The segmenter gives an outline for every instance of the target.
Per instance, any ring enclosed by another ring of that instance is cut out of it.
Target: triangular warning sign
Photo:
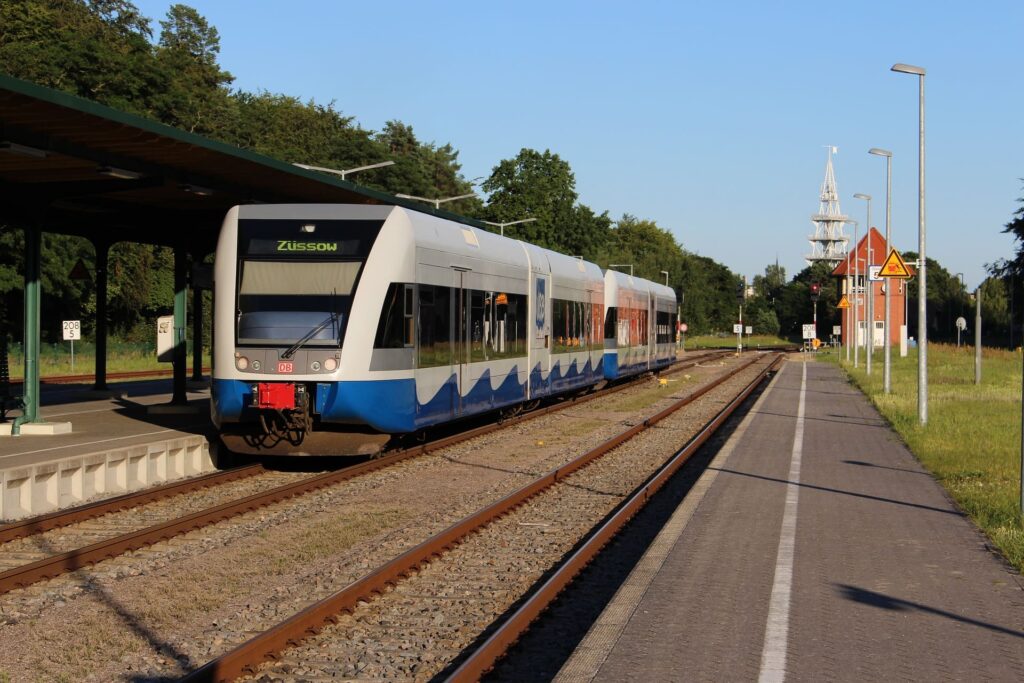
[[[884,278],[907,279],[912,277],[906,264],[900,255],[895,249],[892,249],[883,263],[877,277]]]
[[[82,259],[78,259],[69,274],[70,279],[77,280],[89,280],[91,277],[89,272]]]
[[[848,309],[851,305],[847,295],[843,294],[841,298],[837,305],[837,308],[842,309]]]

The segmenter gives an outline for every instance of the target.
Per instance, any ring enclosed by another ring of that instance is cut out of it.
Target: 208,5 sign
[[[63,330],[63,340],[70,341],[80,340],[81,336],[81,326],[79,320],[66,320],[62,322]]]

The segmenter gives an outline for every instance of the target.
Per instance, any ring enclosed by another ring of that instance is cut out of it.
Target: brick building
[[[885,287],[892,285],[890,343],[895,346],[899,346],[902,328],[905,332],[907,310],[906,305],[906,280],[893,280],[868,281],[868,265],[881,266],[888,254],[889,249],[884,236],[874,228],[870,228],[867,234],[832,272],[832,276],[839,279],[838,290],[849,298],[851,307],[845,310],[841,322],[843,344],[848,338],[848,330],[854,326],[854,293],[857,297],[856,326],[859,330],[858,343],[864,346],[867,333],[867,296],[873,297],[872,326],[874,347],[881,347],[884,342]],[[859,275],[856,271],[855,259],[859,260]]]

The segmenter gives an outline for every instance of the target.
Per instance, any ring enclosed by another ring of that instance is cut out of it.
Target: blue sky
[[[458,148],[465,178],[488,175],[494,165],[525,147],[556,152],[573,167],[581,202],[617,218],[627,212],[671,230],[683,246],[751,277],[778,258],[790,277],[804,267],[828,144],[840,148],[834,162],[843,211],[865,225],[865,203],[851,198],[857,192],[873,195],[872,223],[884,231],[885,162],[866,153],[871,146],[893,150],[893,236],[897,249],[917,250],[917,77],[889,72],[898,61],[926,67],[927,201],[927,253],[974,288],[984,276],[984,265],[1014,252],[1013,239],[1001,233],[1024,193],[1024,50],[1020,49],[1023,2],[630,2],[392,2],[192,0],[191,4],[221,32],[221,65],[236,77],[235,86],[248,91],[267,90],[328,103],[373,131],[392,118],[411,124],[420,139]],[[170,1],[136,0],[157,33]]]

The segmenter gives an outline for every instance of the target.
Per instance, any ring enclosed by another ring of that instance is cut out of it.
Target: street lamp
[[[927,425],[927,330],[926,307],[927,296],[926,279],[926,250],[925,191],[925,78],[926,70],[922,67],[898,63],[891,67],[891,71],[919,76],[919,198],[918,206],[919,228],[919,255],[918,278],[919,286],[918,309],[918,404],[919,421],[921,425]]]
[[[340,175],[343,180],[345,179],[347,174],[349,174],[361,171],[390,166],[395,164],[394,160],[382,162],[350,169],[340,170],[297,163],[293,163],[294,166],[308,170],[318,171]]]
[[[866,230],[867,250],[867,261],[866,288],[867,292],[866,309],[867,328],[866,335],[866,374],[871,375],[873,349],[873,330],[874,326],[873,315],[873,301],[874,289],[871,279],[870,271],[873,259],[870,230],[871,230],[871,196],[863,193],[855,193],[853,198],[865,200],[867,207],[867,226]]]
[[[623,268],[628,267],[630,272],[630,277],[633,277],[633,264],[609,264],[609,268]]]
[[[860,260],[859,255],[859,238],[858,234],[859,226],[859,222],[855,220],[848,221],[853,223],[855,232],[853,258],[854,263],[853,298],[853,335],[854,357],[854,367],[859,368],[859,327],[860,323],[859,318],[859,303],[858,290],[860,286],[859,279],[860,278],[859,269]]]
[[[396,198],[410,199],[434,204],[436,210],[440,208],[440,204],[468,198],[476,196],[476,193],[468,193],[462,195],[444,198],[426,198],[404,194],[396,194]]]
[[[966,290],[963,273],[956,273],[955,276],[959,278],[961,287],[957,297],[961,303],[958,319],[963,317],[964,309],[963,303]],[[961,330],[958,324],[957,327],[958,333],[957,337],[958,343],[957,342],[958,349],[960,345]]]
[[[883,389],[886,394],[891,393],[891,279],[885,285],[884,318],[884,356]],[[886,247],[890,252],[893,248],[891,241],[891,189],[892,151],[876,148],[870,148],[869,154],[885,157],[887,170],[886,209]]]
[[[538,219],[534,217],[534,218],[521,219],[519,220],[508,222],[500,222],[481,221],[486,224],[494,226],[499,227],[500,231],[500,235],[504,236],[503,235],[504,228],[509,226],[535,221]]]

